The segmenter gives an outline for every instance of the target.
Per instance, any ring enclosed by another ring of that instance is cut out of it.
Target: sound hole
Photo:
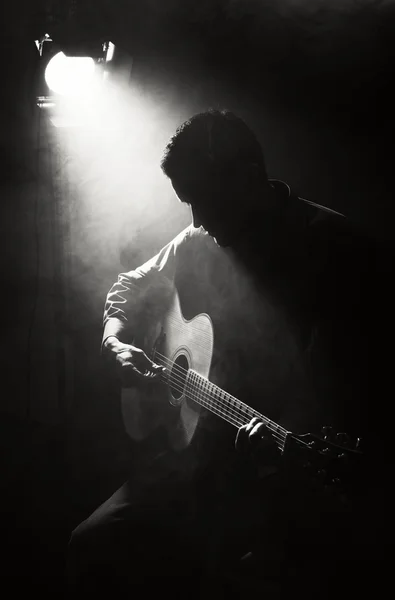
[[[171,370],[170,379],[170,388],[172,397],[176,400],[179,400],[182,396],[189,367],[188,361],[185,355],[180,355],[174,362],[173,366]]]

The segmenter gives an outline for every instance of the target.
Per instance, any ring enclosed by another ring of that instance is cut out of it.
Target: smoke
[[[188,207],[178,202],[171,185],[160,169],[160,159],[166,143],[178,125],[197,109],[191,97],[178,91],[176,86],[165,73],[162,80],[156,79],[154,73],[136,69],[133,73],[130,85],[119,85],[109,93],[91,99],[82,106],[74,106],[73,110],[79,112],[80,126],[52,128],[52,148],[58,155],[58,167],[55,177],[55,185],[62,204],[63,220],[70,233],[65,253],[71,264],[71,283],[79,298],[93,310],[93,316],[97,319],[102,309],[106,293],[120,271],[127,271],[140,265],[148,259],[190,222]]]

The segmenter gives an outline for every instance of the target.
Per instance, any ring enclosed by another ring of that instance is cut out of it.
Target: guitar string
[[[230,401],[229,401],[225,398],[221,398],[220,394],[216,395],[212,393],[206,394],[211,396],[217,402],[227,407],[236,414],[242,414],[243,410],[247,415],[254,414],[258,415],[273,426],[277,430],[282,430],[284,434],[289,433],[285,429],[260,413],[254,409],[233,396],[224,391],[204,377],[196,372],[196,375],[210,386],[223,393],[227,395]],[[183,376],[178,378],[182,385],[183,384],[189,371],[172,361],[160,352],[156,352],[156,354],[165,360],[171,368],[173,366],[173,371],[177,371]],[[230,400],[234,402],[233,407]]]
[[[277,437],[274,431],[273,437],[278,444],[280,450],[284,451],[286,438],[286,434],[284,437],[278,436]],[[234,416],[233,418],[233,422],[230,418],[223,415],[225,419],[231,424],[237,427],[247,424],[242,421],[238,421]],[[184,392],[184,387],[180,387],[178,391],[182,393]],[[171,363],[171,360],[162,355],[165,360]],[[257,414],[265,420],[268,419],[263,415]],[[280,426],[278,426],[282,429],[287,433],[289,433],[285,429]],[[202,406],[205,407],[205,404],[201,403]],[[193,372],[200,377],[202,377],[198,375],[200,374]],[[210,409],[209,405],[206,407]],[[215,413],[213,410],[214,414],[218,414],[219,413]],[[201,402],[204,402],[203,398]]]
[[[201,391],[200,396],[194,392],[190,395],[192,400],[198,398],[197,402],[204,407],[206,407],[213,413],[223,417],[227,421],[233,425],[239,427],[246,424],[241,419],[234,408],[229,409],[232,403],[225,404],[219,395],[217,398],[213,395]],[[284,448],[286,438],[289,432],[266,417],[225,392],[229,398],[237,401],[244,410],[247,415],[249,410],[255,416],[259,417],[273,433],[273,437],[282,443]],[[187,395],[185,389],[187,381],[188,371],[180,367],[165,356],[161,355],[166,362],[172,367],[172,374],[177,372],[181,375],[177,376],[179,381],[178,390],[181,394]],[[199,328],[195,325],[195,329],[199,332],[200,336],[206,344],[199,343],[195,338],[194,344],[207,352],[207,343],[210,347],[213,341],[212,337],[207,330]],[[177,324],[178,314],[169,313],[169,319],[174,330],[183,333],[183,328]],[[224,413],[219,408],[217,412],[213,410],[213,406],[203,399],[204,393],[215,400],[216,404],[225,407]],[[204,378],[196,372],[191,372],[200,378]],[[163,378],[168,382],[168,376]],[[180,377],[184,373],[187,377]],[[207,380],[208,384],[213,384]],[[173,380],[175,379],[175,375],[173,375]],[[220,388],[215,386],[221,392]],[[160,352],[156,353],[160,356]]]
[[[207,395],[215,400],[217,404],[222,406],[225,410],[223,411],[218,410],[218,414],[224,418],[229,415],[235,420],[238,426],[246,423],[237,421],[240,419],[239,413],[243,410],[251,421],[252,416],[256,416],[261,419],[272,432],[275,437],[280,435],[280,438],[285,440],[288,432],[283,428],[232,396],[228,394],[230,400],[236,401],[241,406],[237,409],[233,408],[230,402],[223,401],[220,396],[216,397],[206,392]],[[195,340],[195,344],[205,350],[207,349],[207,342],[209,343],[213,340],[208,333],[201,329],[197,328],[205,339],[206,344],[204,345]],[[187,375],[187,371],[181,367],[172,362],[163,355],[157,352],[158,356],[161,355],[164,359],[170,363],[170,367],[173,367],[173,372],[177,369],[180,374]],[[174,314],[170,313],[169,318],[172,323],[172,328],[182,333],[183,329],[179,326]],[[184,389],[185,381],[185,377],[179,378],[181,385],[181,389],[177,390],[182,393]],[[195,399],[200,397],[195,393]],[[212,413],[215,412],[211,406]],[[213,384],[207,380],[208,384]],[[210,409],[210,405],[206,406]],[[220,388],[217,389],[221,392]]]
[[[213,406],[208,403],[204,398],[197,395],[191,389],[191,392],[187,391],[185,393],[184,389],[173,385],[173,388],[182,393],[184,392],[186,397],[187,397],[198,402],[198,404],[204,408],[208,409],[216,415],[221,417],[228,422],[238,428],[239,427],[248,423],[248,421],[244,422],[236,417],[220,409],[214,410]]]
[[[252,416],[257,416],[263,420],[269,428],[272,427],[272,431],[277,433],[282,433],[285,439],[288,432],[282,427],[250,407],[236,398],[225,392],[197,373],[196,374],[198,377],[206,380],[208,385],[213,386],[220,392],[224,393],[239,404],[240,408],[236,406],[232,407],[231,403],[226,401],[226,399],[211,393],[205,392],[207,396],[211,397],[219,404],[227,409],[230,414],[238,416],[244,411],[251,421]],[[174,365],[174,371],[176,367],[179,372],[187,375],[189,372],[173,362],[161,353],[157,352],[157,354],[165,359],[169,363],[170,367]],[[186,378],[184,377],[177,377],[181,384],[182,389],[184,389]]]
[[[204,399],[203,392],[196,391],[191,389],[189,394],[185,389],[185,384],[186,380],[184,378],[176,377],[172,380],[176,379],[176,385],[172,385],[171,387],[182,394],[183,393],[189,397],[193,400],[195,400],[204,407],[209,408],[211,407],[211,411],[218,415],[223,417],[234,425],[238,427],[242,424],[244,424],[236,413],[234,414],[230,411],[221,411],[221,402],[218,402],[219,407],[216,411],[214,408],[208,401]],[[168,381],[168,377],[164,376],[164,380]],[[167,357],[162,357],[169,362],[172,362],[165,358]]]
[[[244,423],[240,418],[236,411],[221,401],[220,395],[218,398],[206,392],[200,392],[200,399],[197,393],[191,395],[191,399],[198,398],[197,402],[204,407],[208,408],[212,412],[220,416],[233,425],[239,427],[248,423],[249,421]],[[275,439],[284,445],[287,436],[289,432],[285,429],[240,401],[225,392],[230,399],[234,399],[243,407],[247,415],[249,410],[253,415],[261,419],[272,432]],[[206,346],[195,339],[195,345],[207,351],[207,344],[212,344],[212,338],[206,330],[198,328],[195,324],[195,328],[206,342]],[[218,409],[218,411],[213,410],[213,406],[203,399],[203,393],[213,397],[217,405],[219,404],[226,408],[225,412]],[[165,356],[157,352],[158,355],[163,357],[173,369],[173,373],[177,369],[180,374],[188,375],[188,371],[180,367]],[[173,330],[183,333],[183,328],[179,326],[176,319],[177,315],[169,314]],[[185,393],[186,377],[178,377],[180,384],[178,390],[181,394]],[[202,378],[202,376],[197,373],[195,374]],[[169,379],[165,377],[166,382]],[[207,380],[209,384],[213,384]],[[173,374],[173,380],[175,379]]]
[[[203,398],[202,393],[194,393],[188,395],[193,399],[198,399],[197,402],[220,416],[221,416],[237,427],[244,425],[250,422],[253,415],[260,418],[272,432],[274,438],[284,444],[288,432],[283,428],[237,399],[229,395],[230,397],[235,399],[244,409],[246,415],[242,415],[241,410],[237,411],[227,403],[223,401],[220,397],[216,398],[213,394],[205,392],[206,395],[214,399],[219,407],[217,411],[213,410],[213,406]],[[185,388],[185,378],[178,377],[179,382],[178,386],[173,386],[178,392],[183,393]],[[173,361],[157,352],[158,355],[163,357],[171,366]],[[173,363],[177,367],[179,371],[183,370],[187,374],[186,370]],[[249,420],[243,421],[241,418],[247,416]],[[207,383],[213,385],[208,380]],[[220,409],[225,407],[225,411]],[[200,377],[199,374],[195,373]]]
[[[212,405],[211,405],[206,401],[202,398],[198,399],[196,395],[192,393],[185,392],[183,388],[177,388],[181,393],[185,393],[186,397],[187,397],[198,402],[198,404],[204,408],[206,408],[216,415],[223,418],[226,421],[237,428],[238,428],[249,423],[251,419],[246,420],[244,421],[233,416],[226,412],[221,411],[220,409],[214,410]],[[276,433],[274,430],[272,433],[274,439],[278,444],[281,449],[285,449],[284,448],[286,437]],[[174,390],[177,386],[172,386]]]

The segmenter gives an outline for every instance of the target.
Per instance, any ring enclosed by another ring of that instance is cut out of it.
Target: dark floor
[[[0,418],[0,459],[1,463],[0,490],[1,501],[3,554],[0,573],[7,588],[13,590],[12,597],[17,598],[26,593],[32,594],[39,593],[42,600],[64,597],[65,585],[64,572],[67,543],[72,529],[114,491],[123,480],[122,466],[110,469],[103,468],[100,473],[87,469],[85,478],[81,478],[73,470],[68,451],[70,444],[66,428],[44,426],[15,419],[3,414]],[[353,567],[354,574],[346,589],[341,584],[335,598],[348,598],[353,596],[353,591],[368,590],[374,595],[374,591],[385,587],[384,578],[389,579],[390,570],[387,563],[390,557],[391,535],[383,530],[383,538],[373,559],[358,560]],[[377,520],[378,514],[373,510],[367,510],[361,523],[361,532],[372,520]],[[345,574],[353,565],[353,556],[347,556]],[[320,599],[325,596],[324,589],[313,591]],[[347,555],[347,548],[342,548],[343,552]],[[350,539],[350,553],[353,540]]]
[[[93,474],[84,482],[77,481],[67,457],[68,441],[65,429],[28,423],[3,414],[0,419],[0,456],[1,466],[0,487],[2,523],[3,556],[0,572],[7,581],[9,589],[14,589],[13,598],[27,591],[39,591],[41,598],[59,598],[64,587],[65,552],[71,530],[96,507],[108,493],[121,483],[122,475],[115,473],[106,484]]]

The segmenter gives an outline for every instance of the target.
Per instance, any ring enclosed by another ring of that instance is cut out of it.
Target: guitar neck
[[[278,424],[268,418],[233,396],[223,390],[196,372],[190,369],[188,372],[185,383],[184,392],[186,397],[192,400],[237,428],[247,424],[255,417],[262,421],[272,433],[280,449],[284,451],[285,441],[289,432]]]

